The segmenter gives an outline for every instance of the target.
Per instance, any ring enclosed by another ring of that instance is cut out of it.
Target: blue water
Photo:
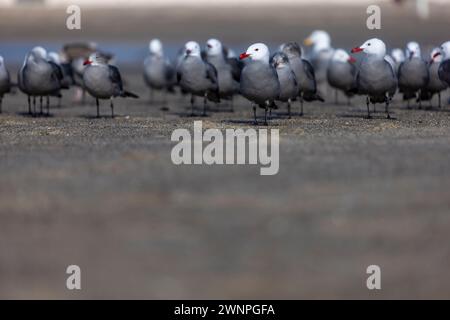
[[[98,44],[99,49],[108,52],[113,53],[117,64],[138,65],[142,63],[148,53],[148,44],[144,42],[140,43],[134,42],[129,43],[121,42],[103,42]],[[62,43],[58,42],[44,42],[34,43],[30,41],[16,41],[0,41],[0,53],[4,58],[7,65],[17,65],[22,63],[25,56],[32,48],[38,45],[42,46],[48,50],[46,51],[54,51],[58,52],[62,47]],[[184,44],[180,43],[175,43],[165,42],[164,47],[165,55],[174,60],[179,49]],[[231,48],[238,54],[245,50],[249,44],[232,45]],[[273,48],[277,47],[275,44]]]
[[[54,51],[58,52],[62,47],[62,44],[57,42],[42,42],[38,43],[26,42],[0,42],[0,55],[2,55],[7,63],[14,64],[18,64],[22,62],[27,52],[35,46],[40,45],[47,49],[47,51]],[[119,63],[124,63],[126,64],[135,63],[144,59],[148,51],[146,43],[139,44],[131,43],[112,43],[105,42],[98,46],[101,50],[113,53]],[[175,48],[169,45],[165,49],[169,55],[174,55],[176,51]]]

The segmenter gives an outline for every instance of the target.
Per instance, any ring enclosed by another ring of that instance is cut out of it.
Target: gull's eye
[[[257,49],[256,47],[255,51],[259,51],[258,47]]]
[[[372,43],[368,43],[368,46],[372,45],[370,44]]]

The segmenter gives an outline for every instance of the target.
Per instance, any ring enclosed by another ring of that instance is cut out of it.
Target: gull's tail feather
[[[317,93],[304,93],[303,98],[304,100],[308,102],[315,101],[319,101],[323,102],[325,101],[323,97],[322,97]]]
[[[123,97],[125,97],[136,98],[136,99],[140,97],[138,95],[128,91],[122,91],[124,92],[120,95]]]

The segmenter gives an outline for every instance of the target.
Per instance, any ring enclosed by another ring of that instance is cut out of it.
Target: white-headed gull
[[[335,94],[335,103],[338,104],[338,90],[342,91],[348,98],[352,96],[351,90],[355,88],[355,82],[356,74],[357,70],[354,64],[357,61],[351,56],[343,49],[336,49],[329,63],[327,73],[327,79],[330,86],[336,89]]]
[[[233,75],[233,71],[232,67],[225,56],[224,51],[222,44],[219,40],[215,39],[209,39],[206,43],[206,49],[205,47],[206,57],[206,61],[212,64],[216,68],[217,72],[220,98],[223,99],[232,100],[234,95],[239,92],[239,82],[234,79]]]
[[[120,73],[117,67],[108,64],[102,56],[94,52],[83,64],[87,66],[84,70],[83,75],[83,80],[84,86],[90,95],[91,95],[96,99],[97,113],[97,117],[100,117],[99,108],[99,99],[110,99],[111,115],[114,118],[114,108],[113,99],[116,97],[124,97],[139,98],[136,94],[130,92],[123,89],[123,85]]]
[[[423,89],[427,86],[429,79],[429,73],[427,64],[421,55],[421,50],[419,44],[413,41],[407,44],[405,55],[405,61],[400,64],[398,71],[398,84],[399,90],[403,95],[403,99],[407,101],[409,108],[409,100],[418,98],[419,108],[421,107],[420,92]]]
[[[174,92],[174,86],[176,83],[175,70],[169,60],[165,57],[162,42],[158,39],[152,39],[149,43],[149,55],[144,62],[144,78],[145,82],[150,89],[150,101],[153,102],[153,91],[162,91],[163,95],[163,105],[162,109],[166,109],[166,91]]]
[[[194,96],[202,96],[204,99],[203,112],[203,116],[206,116],[207,101],[220,102],[218,82],[217,75],[217,71],[213,65],[202,60],[200,47],[198,43],[194,41],[188,41],[184,47],[184,53],[179,62],[177,69],[177,79],[180,86],[183,90],[191,94],[191,99],[192,115],[194,115]]]
[[[397,80],[393,69],[389,63],[385,60],[386,50],[386,46],[382,40],[375,38],[365,41],[361,46],[352,49],[352,53],[362,52],[366,54],[361,63],[356,79],[356,83],[358,94],[366,95],[366,99],[368,118],[371,118],[369,104],[372,103],[385,103],[386,108],[387,118],[390,118],[389,109],[390,98],[389,95],[394,95],[397,85]]]
[[[243,69],[241,74],[240,85],[240,91],[243,96],[252,102],[255,122],[257,124],[256,113],[256,105],[257,105],[265,110],[265,119],[264,124],[267,125],[267,113],[269,109],[276,108],[275,101],[280,96],[280,85],[275,68],[269,63],[270,57],[270,53],[268,47],[262,43],[254,43],[245,52],[240,55],[240,60],[248,60]]]

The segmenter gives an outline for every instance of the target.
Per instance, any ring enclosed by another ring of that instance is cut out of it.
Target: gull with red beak
[[[191,99],[192,117],[194,114],[194,108],[195,96],[199,96],[203,97],[203,116],[206,116],[207,101],[220,102],[218,78],[217,77],[217,71],[213,65],[202,60],[200,47],[198,43],[194,41],[188,41],[184,47],[185,56],[181,59],[177,68],[177,79],[181,89],[191,94]]]
[[[123,89],[123,85],[120,73],[117,67],[108,64],[102,56],[94,52],[83,64],[87,66],[84,70],[83,77],[84,86],[89,94],[93,96],[96,100],[97,112],[97,117],[100,118],[99,107],[99,99],[110,99],[111,115],[114,119],[114,106],[113,99],[116,97],[124,97],[139,98],[136,94],[130,92]]]
[[[435,58],[436,57],[440,55],[442,58],[442,60],[440,64],[438,72],[439,76],[439,78],[450,86],[450,41],[446,41],[448,42],[443,43],[440,48],[440,52],[435,54]]]
[[[353,53],[364,52],[365,56],[362,61],[358,72],[356,76],[356,86],[358,94],[366,95],[366,101],[368,116],[368,118],[371,118],[370,111],[370,103],[385,103],[386,108],[387,118],[390,118],[389,109],[389,104],[392,96],[395,92],[397,85],[397,83],[394,71],[390,64],[385,59],[386,51],[386,47],[383,41],[376,38],[365,41],[360,47],[353,48],[351,52]]]
[[[441,92],[447,89],[448,85],[443,81],[439,78],[439,68],[442,60],[442,56],[440,54],[440,48],[436,47],[431,51],[430,56],[431,58],[428,66],[430,78],[426,88],[421,90],[420,99],[422,101],[429,100],[431,105],[431,101],[435,93],[438,95],[438,107],[441,108]]]
[[[403,95],[403,99],[406,100],[409,108],[410,99],[417,99],[419,103],[419,108],[421,108],[420,91],[426,88],[429,80],[429,73],[427,63],[422,59],[420,45],[416,42],[408,42],[406,49],[406,58],[404,62],[400,64],[398,71],[398,82],[399,90]]]
[[[327,73],[327,80],[331,87],[335,88],[335,103],[338,104],[338,90],[342,91],[349,99],[353,95],[351,90],[355,88],[355,79],[357,70],[354,64],[356,61],[356,59],[349,55],[345,50],[341,49],[336,49],[334,53],[328,66]]]
[[[280,85],[275,68],[269,63],[270,55],[268,47],[262,43],[257,43],[250,46],[245,52],[240,55],[240,60],[249,59],[242,71],[240,81],[240,90],[242,95],[246,98],[251,101],[253,109],[255,125],[257,124],[256,111],[256,105],[265,110],[264,125],[267,125],[267,113],[269,109],[276,108],[275,101],[280,96]]]

